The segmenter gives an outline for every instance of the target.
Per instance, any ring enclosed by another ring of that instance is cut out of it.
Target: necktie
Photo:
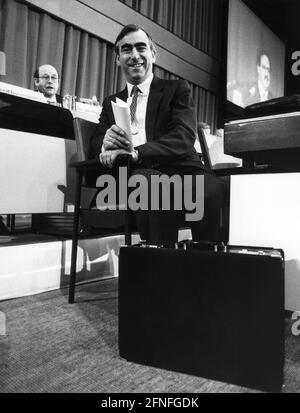
[[[137,105],[137,101],[139,89],[135,84],[132,89],[132,101],[130,106],[131,122],[132,124],[133,122],[135,117]]]

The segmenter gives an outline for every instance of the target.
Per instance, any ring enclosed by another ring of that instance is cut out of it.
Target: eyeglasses
[[[265,65],[261,65],[261,68],[269,72],[270,73],[271,72],[271,68],[270,67]]]
[[[40,79],[47,81],[51,80],[52,81],[58,81],[59,77],[55,76],[56,75],[51,76],[47,75],[42,75],[44,76],[39,76]]]

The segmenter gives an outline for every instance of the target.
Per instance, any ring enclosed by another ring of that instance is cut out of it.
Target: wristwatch
[[[139,158],[139,153],[136,149],[132,149],[134,150],[131,152],[133,162],[136,162],[134,163],[138,162]]]

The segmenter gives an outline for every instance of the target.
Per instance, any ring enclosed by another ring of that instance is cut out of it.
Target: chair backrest
[[[198,128],[198,135],[202,153],[203,158],[205,167],[210,171],[214,170],[213,169],[208,147],[205,135],[203,128]]]
[[[73,124],[74,126],[74,132],[77,148],[77,161],[84,161],[89,159],[89,153],[90,141],[93,134],[95,130],[97,124],[88,120],[80,118],[74,118]]]
[[[203,157],[204,163],[208,170],[213,171],[220,169],[236,168],[242,166],[242,160],[238,158],[225,154],[224,153],[224,138],[220,137],[216,137],[211,142],[210,146],[208,146],[207,138],[203,129],[204,128],[198,128],[198,135]]]

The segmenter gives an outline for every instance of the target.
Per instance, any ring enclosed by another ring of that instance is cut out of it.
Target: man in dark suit
[[[273,96],[269,89],[270,87],[270,77],[271,67],[270,60],[268,56],[265,52],[261,51],[257,55],[256,65],[257,73],[257,83],[255,83],[248,89],[248,94],[245,99],[245,106],[247,106],[256,103],[265,101],[273,98]]]
[[[196,116],[189,86],[185,80],[163,80],[153,75],[153,64],[156,58],[156,49],[152,38],[141,27],[134,25],[129,25],[124,27],[117,37],[115,44],[115,49],[117,57],[117,64],[121,67],[127,82],[126,89],[116,94],[105,98],[98,126],[91,142],[91,154],[100,158],[100,163],[109,168],[113,167],[118,154],[128,152],[132,154],[135,169],[134,173],[142,175],[150,182],[152,176],[165,174],[170,177],[177,173],[182,177],[189,175],[204,175],[203,166],[194,148],[196,133]],[[178,217],[178,211],[149,211],[137,211],[136,215],[137,225],[142,239],[155,243],[177,240],[180,221]],[[210,175],[205,175],[205,214],[211,230],[206,232],[203,226],[202,238],[216,238],[219,224],[219,211],[222,193],[218,179]],[[131,120],[132,142],[125,131],[116,125],[111,104],[117,97],[131,105]],[[196,228],[199,223],[194,223],[193,238],[196,232]]]
[[[57,70],[53,66],[47,64],[39,66],[35,71],[34,74],[34,81],[36,89],[43,94],[47,103],[54,104],[62,104],[62,100],[61,96],[57,94],[59,86],[59,76]]]

